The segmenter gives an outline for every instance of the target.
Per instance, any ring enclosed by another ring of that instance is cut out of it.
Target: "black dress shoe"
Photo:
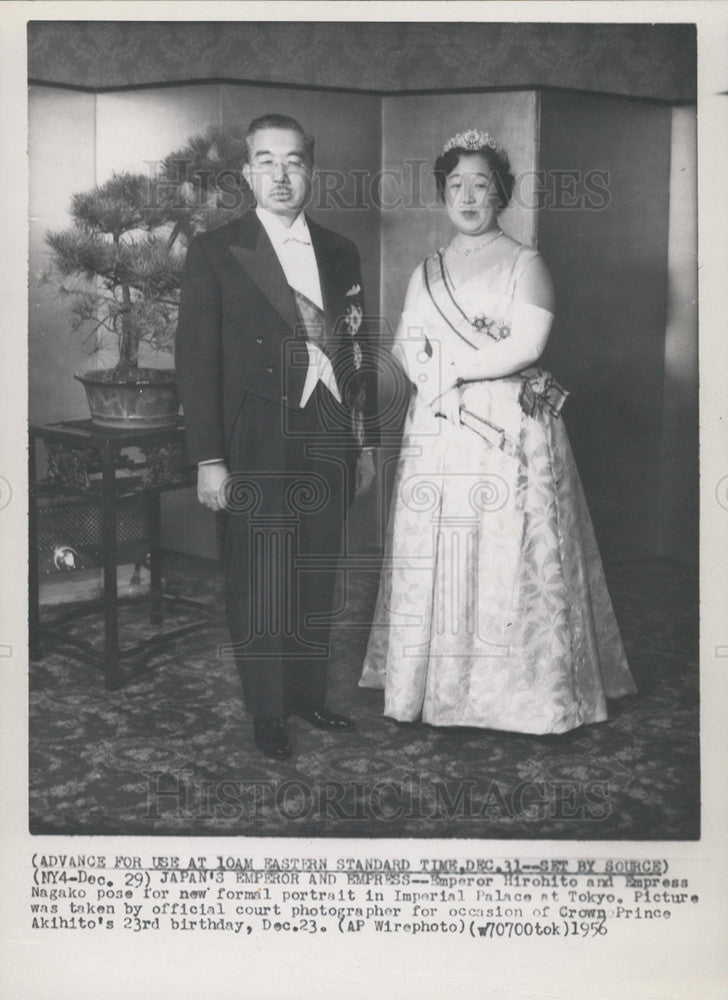
[[[353,721],[347,717],[333,712],[325,708],[318,708],[316,709],[294,710],[292,714],[296,715],[308,722],[315,727],[322,730],[337,731],[349,731],[355,729],[355,725]]]
[[[288,737],[287,726],[285,720],[277,718],[254,720],[254,742],[258,749],[265,755],[274,759],[286,759],[291,757],[291,749]]]

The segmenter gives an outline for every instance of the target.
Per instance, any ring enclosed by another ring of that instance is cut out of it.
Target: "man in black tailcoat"
[[[291,756],[287,720],[293,714],[321,729],[346,732],[354,723],[328,709],[326,699],[328,625],[344,522],[354,491],[368,488],[373,478],[375,367],[362,325],[363,303],[359,255],[353,242],[308,220],[302,211],[310,196],[313,167],[313,141],[293,118],[269,114],[252,122],[246,135],[247,159],[242,171],[256,199],[256,208],[234,222],[195,237],[189,246],[182,288],[176,347],[177,380],[185,414],[189,457],[198,467],[198,499],[211,509],[224,511],[223,554],[227,618],[248,709],[253,718],[256,746],[275,759]]]

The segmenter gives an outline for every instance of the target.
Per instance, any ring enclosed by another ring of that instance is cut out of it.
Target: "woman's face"
[[[448,215],[455,228],[463,234],[475,236],[493,229],[497,224],[499,200],[491,169],[485,157],[477,154],[463,154],[445,182],[445,201]]]

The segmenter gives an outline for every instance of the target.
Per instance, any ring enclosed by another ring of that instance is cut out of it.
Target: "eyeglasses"
[[[257,160],[250,164],[250,168],[252,172],[263,174],[278,174],[301,173],[309,172],[310,168],[306,162],[298,159],[280,160],[276,160],[272,158],[264,158],[266,159]]]

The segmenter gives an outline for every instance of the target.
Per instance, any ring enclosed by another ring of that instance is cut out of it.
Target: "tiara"
[[[505,149],[501,146],[486,132],[475,129],[470,129],[459,133],[448,139],[443,148],[443,154],[455,148],[471,151],[476,151],[488,146],[501,158],[508,162],[508,157]]]

